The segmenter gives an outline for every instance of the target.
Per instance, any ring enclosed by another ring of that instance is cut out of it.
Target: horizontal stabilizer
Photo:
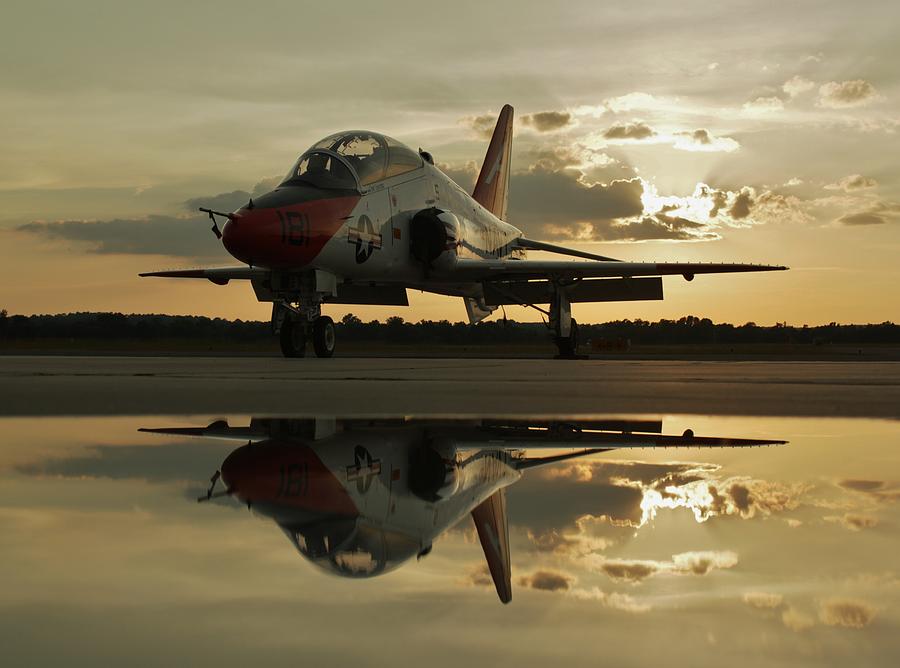
[[[516,245],[522,249],[541,251],[599,261],[620,261],[616,259],[609,257],[552,244],[520,237],[516,241]]]

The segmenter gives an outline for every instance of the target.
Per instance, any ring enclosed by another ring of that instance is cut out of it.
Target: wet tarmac
[[[745,415],[852,416],[900,418],[900,362],[861,363],[841,362],[726,362],[405,359],[315,359],[244,358],[0,356],[0,415],[221,413],[292,414],[297,412],[334,414],[463,412],[544,413],[668,412]]]

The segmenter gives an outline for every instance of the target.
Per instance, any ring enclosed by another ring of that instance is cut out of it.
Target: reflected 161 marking
[[[279,487],[276,496],[286,498],[297,497],[305,495],[308,490],[308,466],[304,463],[297,463],[279,467],[279,471],[280,476],[279,483]]]

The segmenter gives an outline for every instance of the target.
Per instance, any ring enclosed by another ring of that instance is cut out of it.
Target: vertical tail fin
[[[501,111],[495,128],[477,181],[473,193],[473,198],[501,220],[506,220],[507,211],[510,165],[514,111],[510,105],[504,105]]]
[[[506,507],[505,489],[501,488],[472,510],[472,515],[494,584],[501,602],[509,603],[512,597],[508,523]]]

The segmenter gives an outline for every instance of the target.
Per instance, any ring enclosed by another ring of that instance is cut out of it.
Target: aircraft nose
[[[253,264],[252,259],[251,236],[248,232],[248,228],[253,224],[247,215],[241,215],[240,218],[229,219],[225,224],[222,231],[222,242],[226,250],[237,259],[248,264]]]

